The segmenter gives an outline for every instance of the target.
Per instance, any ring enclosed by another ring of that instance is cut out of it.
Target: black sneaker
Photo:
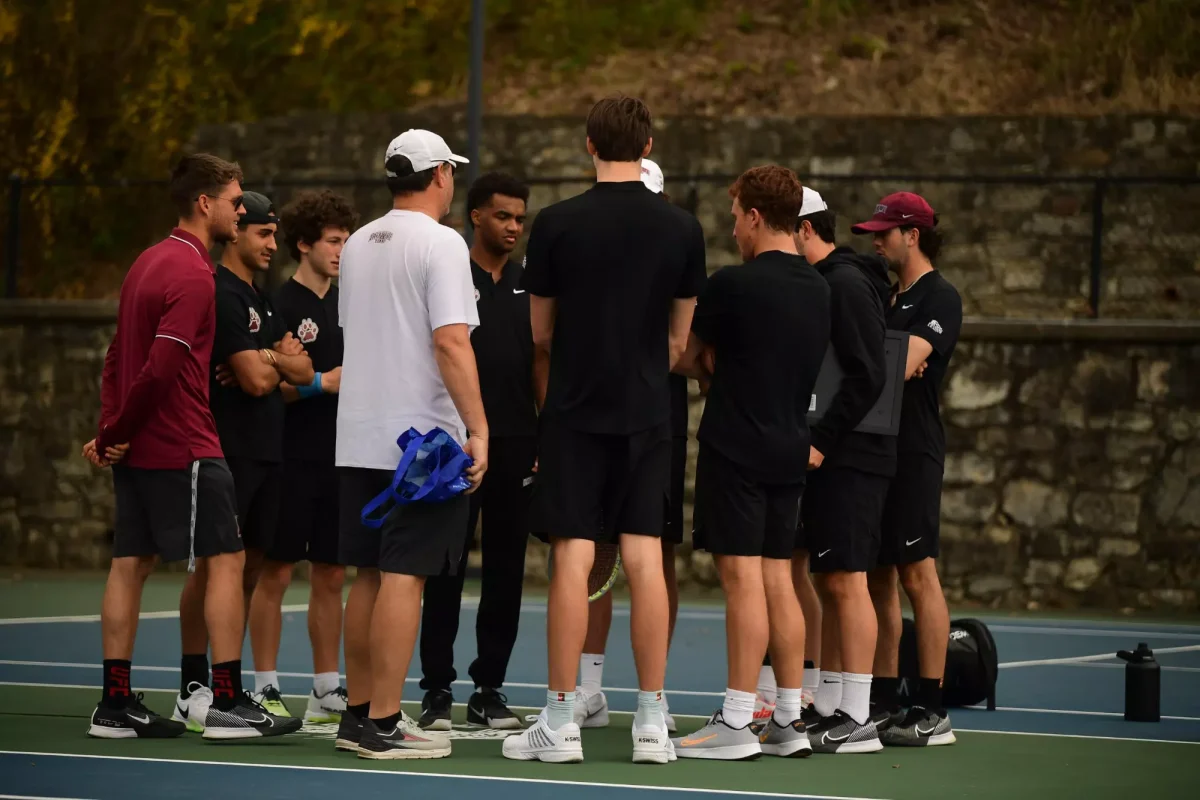
[[[278,736],[297,731],[302,727],[303,722],[302,718],[278,716],[270,713],[248,693],[243,693],[233,708],[226,711],[219,710],[214,704],[207,713],[203,738],[207,739],[226,740]]]
[[[451,718],[451,713],[453,702],[452,692],[448,690],[430,690],[425,695],[422,701],[422,714],[418,724],[421,729],[437,731],[448,731],[452,729]]]
[[[801,719],[805,724],[806,728],[813,728],[828,717],[823,717],[816,709],[814,704],[811,703],[803,709],[801,713]]]
[[[871,703],[869,709],[871,721],[875,723],[877,732],[882,735],[884,731],[895,725],[900,723],[904,720],[906,715],[904,710],[898,707],[889,708],[877,703]]]
[[[148,709],[143,703],[144,693],[139,693],[131,699],[125,707],[112,708],[99,704],[93,713],[87,735],[97,738],[115,739],[134,738],[173,738],[182,735],[187,729],[184,723],[162,717]]]
[[[355,716],[353,712],[347,710],[342,713],[335,741],[335,749],[343,751],[356,752],[358,751],[364,725],[364,721]]]
[[[499,730],[521,729],[522,725],[518,717],[506,706],[507,700],[505,695],[493,689],[484,687],[478,690],[469,699],[467,710],[467,723]]]
[[[918,747],[948,745],[955,743],[956,739],[952,729],[948,715],[944,710],[932,710],[913,705],[904,719],[888,728],[881,736],[883,743],[890,746],[901,746]]]
[[[872,722],[868,719],[865,724],[860,724],[840,709],[808,730],[808,738],[814,753],[839,754],[867,753],[882,750],[883,746]]]
[[[431,759],[451,756],[451,741],[443,736],[425,732],[405,714],[401,714],[400,720],[391,730],[383,731],[370,719],[364,720],[358,754],[360,758],[385,760],[396,759]]]

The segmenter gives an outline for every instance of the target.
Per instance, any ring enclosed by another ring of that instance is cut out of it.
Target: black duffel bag
[[[995,642],[988,628],[982,621],[972,618],[951,620],[943,685],[943,704],[948,707],[972,706],[986,701],[988,711],[996,708],[995,694],[998,675],[998,654]],[[901,703],[907,706],[915,696],[919,685],[919,664],[915,622],[904,617],[899,656],[900,695]]]

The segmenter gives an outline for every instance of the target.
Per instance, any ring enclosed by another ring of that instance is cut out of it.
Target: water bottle
[[[1152,652],[1146,643],[1139,643],[1136,650],[1132,652],[1124,650],[1116,652],[1117,657],[1127,662],[1125,673],[1125,712],[1124,716],[1127,721],[1151,722],[1160,722],[1160,683],[1161,669]]]

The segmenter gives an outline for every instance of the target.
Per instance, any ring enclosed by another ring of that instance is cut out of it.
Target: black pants
[[[489,467],[480,489],[470,497],[470,523],[464,535],[469,541],[482,511],[482,586],[476,626],[477,654],[468,671],[476,686],[501,689],[518,632],[520,617],[528,527],[528,510],[537,440],[532,437],[501,438],[490,441]],[[423,678],[419,686],[424,690],[449,689],[456,678],[453,649],[458,630],[465,571],[469,547],[464,547],[458,575],[429,577],[424,592],[420,648]]]

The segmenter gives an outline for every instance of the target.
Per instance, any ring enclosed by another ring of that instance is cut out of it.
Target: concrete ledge
[[[967,317],[964,321],[962,335],[963,340],[1026,342],[1095,342],[1118,343],[1200,343],[1200,321],[1154,320],[1097,320],[1083,319],[1037,320]],[[52,322],[113,324],[116,320],[117,302],[110,300],[25,300],[0,300],[0,324],[35,322]]]

